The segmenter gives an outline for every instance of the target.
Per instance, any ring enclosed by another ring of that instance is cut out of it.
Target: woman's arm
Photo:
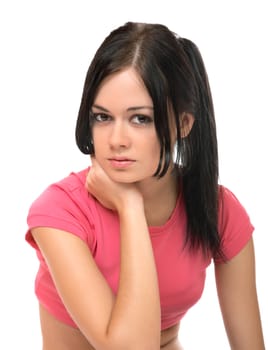
[[[232,350],[265,350],[260,317],[257,295],[255,277],[255,263],[253,241],[251,239],[240,253],[226,264],[215,264],[215,272],[218,295],[224,322],[230,345]]]
[[[107,206],[116,208],[120,219],[121,243],[121,259],[119,289],[116,298],[113,294],[99,270],[85,243],[77,237],[69,233],[49,228],[36,228],[31,231],[47,262],[56,285],[65,305],[80,329],[95,349],[116,349],[155,350],[160,348],[160,305],[157,276],[153,253],[145,216],[142,197],[135,189],[127,185],[114,184],[101,173],[92,171],[92,178],[88,178],[88,188],[99,200]]]

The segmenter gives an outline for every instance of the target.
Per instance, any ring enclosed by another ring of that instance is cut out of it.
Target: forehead
[[[105,104],[105,106],[110,105],[123,105],[127,107],[132,106],[138,105],[142,105],[153,106],[152,100],[141,78],[134,68],[128,68],[112,74],[104,79],[100,85],[94,100],[94,104],[102,105]]]

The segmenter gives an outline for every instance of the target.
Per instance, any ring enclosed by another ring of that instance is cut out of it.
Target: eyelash
[[[110,120],[110,117],[107,115],[103,113],[91,113],[91,117],[93,122],[95,122],[100,123],[105,122]],[[101,120],[97,119],[100,117],[102,118],[105,117],[105,120]]]
[[[130,119],[134,124],[139,125],[145,125],[149,124],[153,122],[153,118],[146,115],[140,114],[136,114],[138,115],[133,115]],[[93,123],[104,123],[108,122],[112,120],[112,117],[104,113],[91,113],[91,116]],[[138,120],[138,122],[133,122],[134,119]],[[142,119],[142,123],[141,121]]]

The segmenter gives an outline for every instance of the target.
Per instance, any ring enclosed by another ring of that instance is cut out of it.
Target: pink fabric
[[[117,292],[119,276],[119,259],[120,255],[119,242],[120,237],[118,217],[115,213],[103,207],[92,197],[88,194],[84,186],[88,168],[78,173],[73,173],[61,181],[48,187],[34,202],[30,208],[27,220],[29,229],[26,234],[26,241],[35,248],[40,262],[40,267],[35,280],[35,291],[38,299],[48,311],[58,319],[71,326],[77,327],[65,308],[51,278],[48,268],[30,232],[31,228],[39,226],[51,227],[67,231],[85,241],[97,264],[115,294]],[[149,228],[157,267],[161,301],[161,309],[162,313],[161,320],[163,330],[179,322],[185,314],[201,297],[205,281],[206,269],[213,257],[204,258],[201,252],[190,253],[188,249],[183,247],[185,237],[186,217],[182,198],[180,197],[170,219],[162,226]],[[222,236],[223,249],[228,260],[234,257],[245,245],[251,237],[253,231],[253,227],[245,210],[233,194],[227,189],[222,187],[223,200],[220,209],[219,231]],[[223,262],[218,258],[213,258],[216,263]]]

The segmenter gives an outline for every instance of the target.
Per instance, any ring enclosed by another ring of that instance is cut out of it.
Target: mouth
[[[113,168],[125,168],[129,167],[135,163],[135,160],[123,157],[115,157],[113,158],[108,158],[108,160]]]

